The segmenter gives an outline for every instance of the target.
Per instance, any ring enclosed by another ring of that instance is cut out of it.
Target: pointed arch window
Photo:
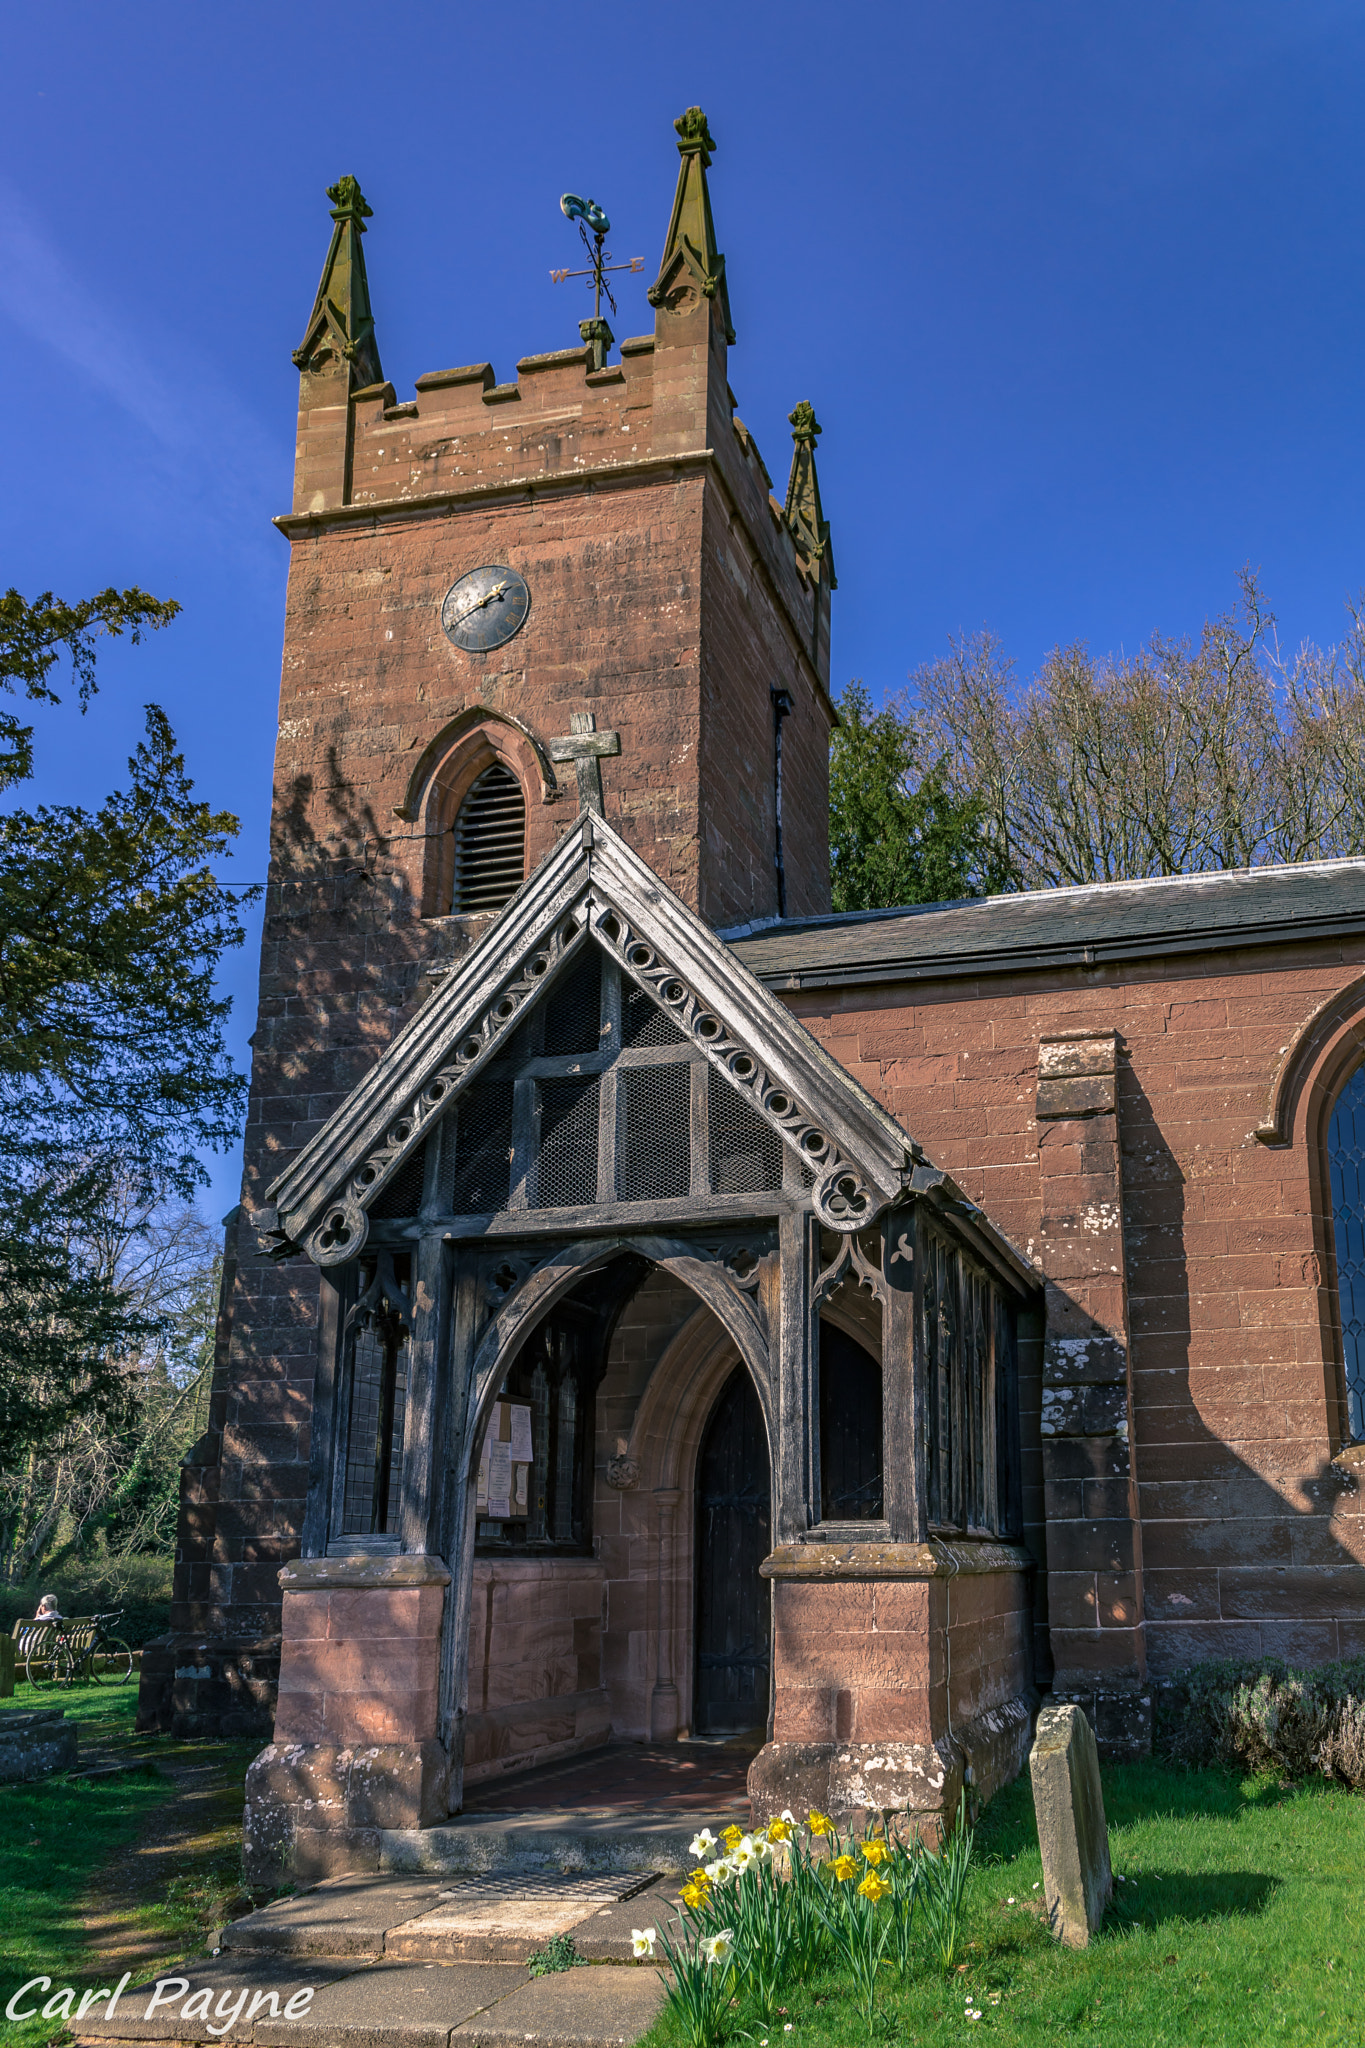
[[[1337,1288],[1349,1432],[1352,1441],[1365,1440],[1365,1069],[1362,1065],[1347,1079],[1334,1104],[1327,1131]]]
[[[526,809],[521,785],[509,769],[498,761],[479,775],[466,794],[454,824],[455,851],[452,911],[457,915],[474,915],[501,910],[517,891],[525,877]]]

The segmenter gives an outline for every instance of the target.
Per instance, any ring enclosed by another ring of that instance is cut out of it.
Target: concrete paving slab
[[[511,1867],[559,1869],[565,1871],[689,1871],[694,1861],[687,1847],[699,1826],[698,1817],[674,1812],[624,1814],[613,1809],[587,1810],[579,1808],[465,1817],[427,1829],[380,1832],[380,1871],[387,1874],[494,1871]],[[708,1822],[717,1834],[731,1817],[722,1813]]]
[[[514,1994],[529,1982],[525,1969],[511,1964],[404,1965],[384,1959],[321,1992],[303,2019],[257,2025],[254,2048],[445,2048],[453,2030]]]
[[[440,1905],[387,1934],[385,1954],[411,1959],[480,1958],[519,1961],[554,1937],[572,1932],[599,1910],[616,1904],[640,1890],[640,1880],[632,1873],[565,1874],[556,1872],[494,1872],[467,1876],[444,1893]]]
[[[577,1953],[589,1962],[633,1963],[632,1936],[634,1929],[652,1926],[658,1931],[670,1927],[679,1907],[676,1879],[660,1878],[647,1888],[625,1901],[597,1908],[572,1931]]]
[[[106,2044],[120,2041],[251,2042],[269,2018],[271,2004],[280,2016],[291,1998],[311,1991],[310,2007],[321,1991],[362,1966],[343,1959],[329,1962],[278,1956],[225,1954],[218,1957],[190,1960],[120,1994],[112,2017],[93,2009],[70,2023],[79,2042]]]
[[[374,1955],[384,1952],[386,1932],[437,1905],[442,1886],[442,1879],[435,1874],[421,1882],[359,1876],[338,1877],[294,1896],[277,1901],[228,1925],[219,1938],[223,1949],[323,1956]]]
[[[579,1968],[532,1980],[481,2014],[461,2024],[451,2034],[449,2048],[613,2048],[638,2041],[658,2017],[664,1998],[663,1984],[655,1967],[636,1965],[626,1968],[606,1966]]]

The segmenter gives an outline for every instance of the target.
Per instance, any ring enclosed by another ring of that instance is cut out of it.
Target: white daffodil
[[[717,1846],[717,1839],[709,1829],[704,1828],[692,1840],[689,1846],[689,1852],[694,1859],[701,1860],[710,1854]]]
[[[760,1837],[755,1840],[753,1845],[755,1857],[761,1864],[771,1860],[774,1854],[773,1844],[765,1837]]]
[[[656,1928],[648,1927],[644,1929],[632,1928],[632,1946],[635,1957],[642,1959],[652,1958],[654,1954],[656,1935]]]
[[[752,1838],[745,1835],[736,1846],[730,1859],[736,1872],[742,1874],[757,1860],[755,1848]]]
[[[786,1823],[791,1826],[797,1826],[796,1817],[790,1809],[784,1809],[780,1817]]]
[[[702,1952],[707,1963],[724,1965],[728,1963],[733,1953],[734,1941],[734,1930],[727,1928],[719,1931],[712,1936],[705,1938],[701,1944]]]

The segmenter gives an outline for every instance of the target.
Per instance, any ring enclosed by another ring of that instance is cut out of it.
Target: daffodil
[[[771,1843],[779,1843],[790,1839],[792,1832],[792,1825],[785,1817],[771,1820],[768,1824],[766,1832],[767,1840]]]
[[[833,1833],[833,1823],[828,1816],[816,1810],[811,1810],[808,1817],[809,1832],[815,1837],[827,1837]]]
[[[845,1853],[834,1858],[831,1868],[835,1877],[840,1882],[849,1881],[857,1875],[857,1866],[853,1858]]]
[[[734,1941],[734,1930],[726,1928],[703,1940],[701,1944],[702,1953],[707,1963],[724,1965],[728,1963],[733,1953]]]
[[[875,1869],[888,1858],[888,1849],[883,1841],[871,1838],[860,1845],[860,1852],[865,1861]]]
[[[876,1870],[870,1870],[858,1887],[858,1892],[875,1904],[892,1890],[890,1884],[878,1874]]]
[[[632,1928],[632,1946],[635,1957],[641,1959],[653,1958],[657,1931],[652,1926],[644,1929]]]
[[[721,1839],[728,1850],[732,1851],[742,1838],[744,1831],[736,1824],[732,1824],[722,1831]]]
[[[692,1840],[689,1846],[689,1853],[700,1861],[706,1858],[717,1846],[716,1839],[709,1829],[704,1828]]]
[[[694,1910],[701,1908],[706,1902],[710,1889],[705,1885],[690,1882],[682,1887],[680,1895],[685,1905]]]

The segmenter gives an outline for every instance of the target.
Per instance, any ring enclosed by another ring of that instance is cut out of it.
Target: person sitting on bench
[[[33,1619],[38,1622],[61,1622],[64,1618],[60,1611],[57,1597],[53,1594],[49,1593],[41,1596]]]

